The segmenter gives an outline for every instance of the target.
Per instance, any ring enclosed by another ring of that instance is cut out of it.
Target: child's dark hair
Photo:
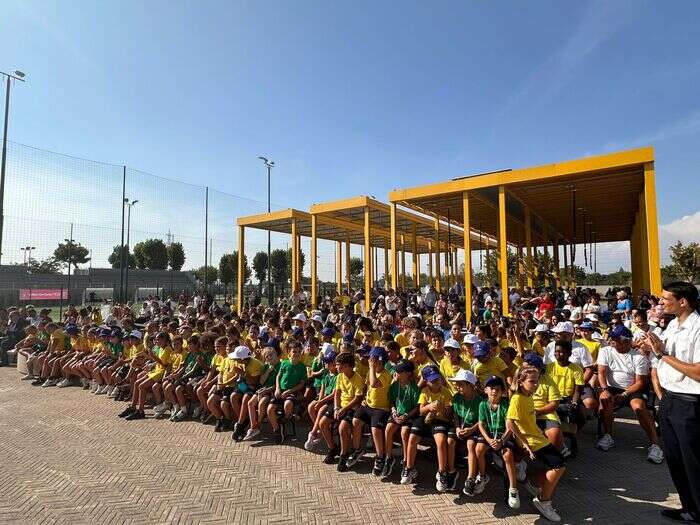
[[[399,352],[400,350],[400,345],[395,340],[391,340],[386,343],[386,350],[389,351]]]
[[[338,355],[336,359],[336,363],[338,366],[343,365],[348,365],[354,368],[355,364],[355,359],[354,355],[348,352],[343,352]]]

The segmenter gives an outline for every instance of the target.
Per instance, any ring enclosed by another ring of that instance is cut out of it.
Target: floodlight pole
[[[270,231],[268,228],[267,233],[267,272],[268,306],[272,304],[271,266],[271,240]],[[274,165],[274,160],[273,162],[262,156],[257,157],[263,161],[267,169],[267,191],[268,195],[267,208],[267,212],[270,213],[271,209],[271,170]],[[292,276],[291,280],[292,284],[292,288],[294,287],[295,276]],[[295,246],[296,238],[291,246]],[[293,288],[291,293],[295,292]],[[295,253],[291,256],[294,257]]]

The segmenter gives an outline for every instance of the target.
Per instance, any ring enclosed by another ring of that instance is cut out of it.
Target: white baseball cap
[[[321,316],[317,314],[311,317],[311,321],[322,323],[323,323],[323,320]]]
[[[476,335],[471,333],[467,333],[464,337],[463,339],[463,343],[466,344],[474,344],[480,340]]]
[[[477,381],[476,375],[472,372],[468,370],[463,369],[459,369],[455,375],[447,380],[454,382],[464,381],[469,383],[475,385]]]
[[[447,348],[460,349],[460,345],[459,342],[452,338],[450,338],[446,340],[444,344],[444,348]]]
[[[129,333],[129,337],[131,337],[136,338],[140,340],[142,339],[142,335],[141,331],[137,330],[134,330]]]
[[[307,319],[306,315],[302,312],[300,313],[295,315],[292,319],[292,320],[306,322],[307,320]]]
[[[574,333],[574,328],[573,323],[566,321],[568,322],[561,322],[556,325],[552,330],[554,333]]]
[[[586,315],[586,319],[592,321],[599,321],[599,318],[597,314],[593,313]]]
[[[538,333],[549,332],[550,330],[550,326],[544,323],[540,323],[542,324],[539,324],[535,327],[534,332]]]
[[[252,354],[251,350],[246,346],[242,345],[236,347],[233,352],[232,352],[227,356],[232,359],[240,360],[250,358]]]
[[[601,341],[604,339],[602,335],[598,332],[593,332],[591,337],[595,340]]]
[[[326,355],[330,352],[336,352],[335,346],[332,343],[324,342],[321,348],[321,354]]]

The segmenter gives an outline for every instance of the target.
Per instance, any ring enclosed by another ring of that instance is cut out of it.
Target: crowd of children
[[[489,482],[489,462],[502,469],[508,482],[507,503],[513,510],[520,507],[519,481],[533,497],[533,505],[549,521],[561,521],[552,504],[554,491],[565,471],[566,459],[575,453],[566,437],[599,411],[605,431],[597,444],[602,451],[613,447],[612,430],[615,409],[631,405],[650,441],[648,460],[659,464],[664,458],[644,399],[649,387],[650,368],[638,333],[653,330],[643,310],[615,314],[607,326],[594,312],[572,322],[569,312],[518,310],[509,318],[491,314],[488,322],[471,326],[458,321],[451,324],[445,297],[439,296],[434,307],[416,307],[410,295],[403,295],[390,313],[384,297],[378,297],[370,310],[356,313],[339,298],[314,311],[302,304],[248,307],[240,313],[214,313],[206,309],[153,307],[154,314],[139,329],[128,309],[118,309],[107,324],[73,308],[59,325],[47,318],[28,325],[16,349],[27,357],[28,379],[36,386],[64,388],[73,385],[127,403],[119,417],[129,421],[146,418],[146,405],[151,406],[153,417],[213,423],[215,432],[231,431],[234,440],[251,441],[271,435],[280,443],[286,441],[290,423],[308,418],[309,430],[304,446],[308,451],[325,447],[324,464],[336,464],[340,473],[353,468],[366,454],[365,443],[371,440],[374,476],[390,479],[398,469],[401,484],[415,483],[418,473],[416,465],[420,442],[434,444],[437,458],[436,491],[460,491],[468,498],[482,493]]]

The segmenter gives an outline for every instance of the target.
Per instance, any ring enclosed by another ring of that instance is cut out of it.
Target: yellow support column
[[[472,282],[471,280],[472,274],[471,253],[470,218],[469,193],[465,190],[463,193],[463,223],[464,231],[463,235],[464,251],[464,276],[465,298],[465,307],[466,323],[471,322],[472,316],[472,303],[471,298]]]
[[[296,235],[296,248],[295,252],[296,260],[296,283],[297,289],[301,290],[302,286],[302,281],[303,269],[301,266],[301,251],[302,253],[301,244],[301,235]]]
[[[311,214],[311,219],[311,290],[311,303],[314,310],[317,306],[317,234],[317,222],[316,215]]]
[[[391,202],[390,209],[390,220],[391,264],[391,286],[395,291],[398,287],[398,279],[397,256],[397,248],[396,243],[397,239],[396,228],[396,204]]]
[[[630,240],[630,256],[632,279],[632,291],[634,296],[637,297],[639,292],[641,279],[640,277],[641,269],[639,265],[638,255],[639,249],[639,213],[635,214],[635,219]]]
[[[661,295],[662,289],[658,232],[656,200],[655,181],[655,170],[653,161],[645,164],[644,169],[644,195],[647,248],[648,257],[647,261],[650,287],[650,292],[657,296]]]
[[[439,221],[436,217],[434,222],[435,236],[435,276],[435,286],[437,291],[441,291],[441,286],[440,249],[440,240]]]
[[[297,241],[297,223],[295,219],[292,219],[291,224],[291,237],[292,241],[291,250],[291,261],[290,284],[293,292],[297,290],[297,278],[298,274],[297,267],[298,262]]]
[[[525,231],[526,253],[526,262],[527,286],[531,288],[534,286],[533,275],[534,275],[533,262],[532,237],[531,224],[531,216],[529,207],[525,206]]]
[[[336,279],[337,285],[336,290],[338,294],[341,294],[342,288],[342,245],[341,241],[336,241]]]
[[[416,232],[417,230],[415,223],[413,225],[413,230],[411,233],[411,244],[413,247],[413,258],[412,262],[413,270],[413,288],[417,288],[418,278],[418,236]]]
[[[389,262],[388,249],[386,243],[384,246],[384,265],[385,269],[384,276],[384,288],[387,289],[389,288]]]
[[[406,276],[405,243],[405,239],[403,234],[400,236],[401,244],[401,289],[404,290],[406,289],[406,282],[405,278]]]
[[[486,267],[485,271],[486,277],[486,286],[490,287],[492,284],[492,280],[491,280],[489,260],[490,260],[490,243],[487,242],[485,253],[485,259]]]
[[[368,311],[371,303],[371,279],[372,274],[371,263],[370,220],[370,209],[367,205],[364,209],[364,265],[365,287],[365,310]]]
[[[245,230],[243,226],[239,226],[238,239],[238,272],[237,279],[237,311],[240,316],[243,306],[244,282],[244,240]]]
[[[651,286],[648,260],[649,256],[648,247],[646,210],[643,193],[641,193],[639,197],[639,217],[638,240],[640,259],[642,263],[640,270],[640,288],[649,291]]]
[[[432,242],[428,242],[428,254],[429,255],[428,260],[429,286],[433,286],[435,285],[434,281],[433,268],[433,255]]]
[[[499,263],[500,278],[500,282],[502,294],[502,304],[503,314],[507,316],[510,315],[509,310],[508,268],[507,259],[506,215],[506,193],[504,185],[499,185],[499,245],[500,259]]]

